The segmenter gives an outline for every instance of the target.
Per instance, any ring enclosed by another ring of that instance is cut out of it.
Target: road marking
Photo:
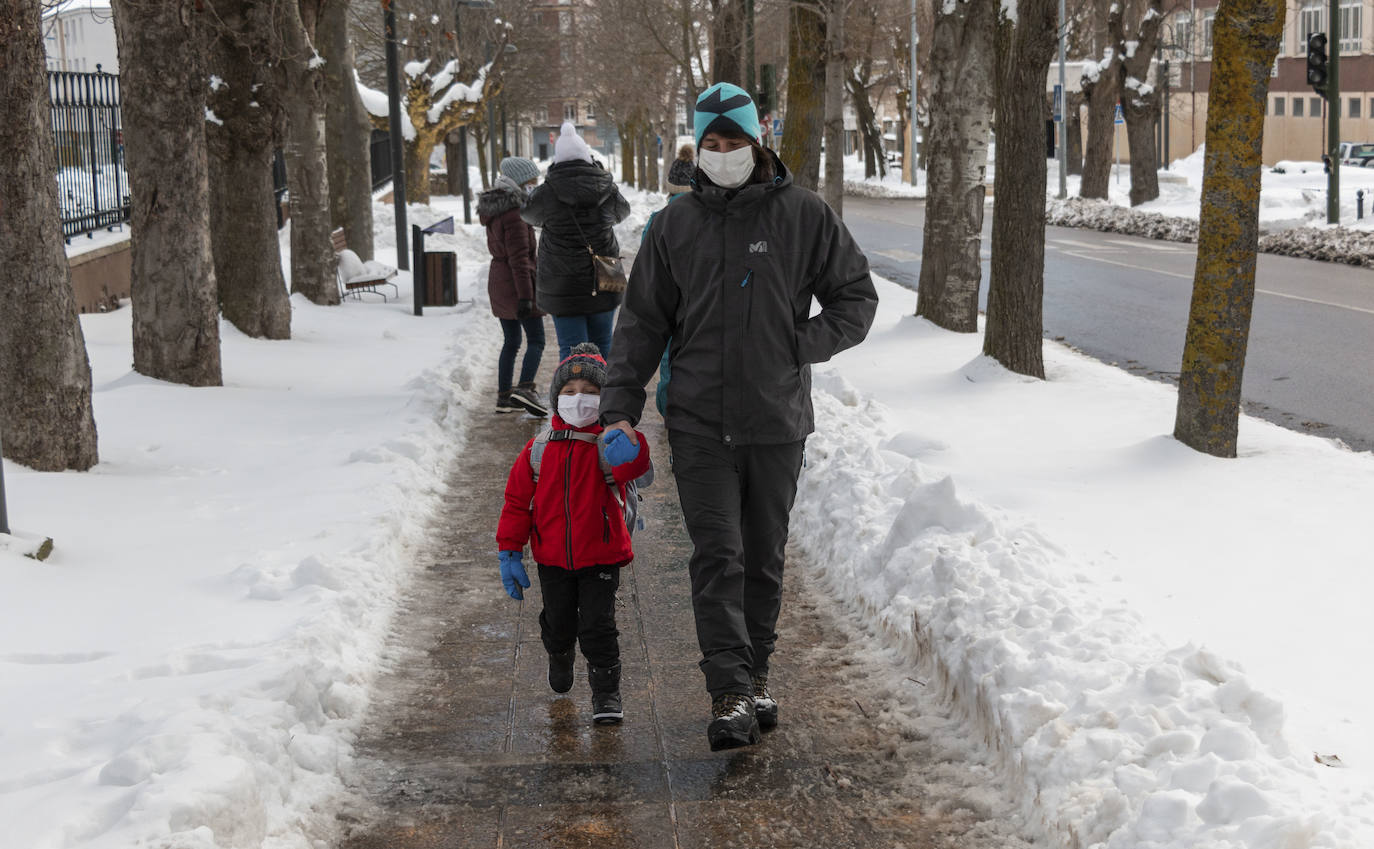
[[[890,250],[879,250],[873,251],[873,253],[901,262],[906,262],[917,261],[921,259],[921,254],[908,251],[901,249],[892,249]]]
[[[1183,252],[1190,249],[1181,247],[1176,243],[1165,242],[1157,240],[1130,241],[1122,239],[1106,239],[1105,241],[1132,248],[1166,252]]]
[[[1055,245],[1067,245],[1073,247],[1089,249],[1097,249],[1101,246],[1095,243],[1089,243],[1070,239],[1056,238],[1047,240],[1047,241]]]
[[[1183,279],[1192,280],[1194,275],[1162,270],[1104,258],[1065,251],[1066,255],[1086,260],[1119,266]],[[1256,294],[1262,294],[1357,312],[1374,315],[1374,309],[1336,303],[1269,290],[1256,287]]]

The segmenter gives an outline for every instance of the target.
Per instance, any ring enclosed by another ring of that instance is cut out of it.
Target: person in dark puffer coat
[[[593,161],[590,149],[570,121],[564,123],[555,146],[555,154],[544,183],[532,193],[521,214],[524,221],[543,230],[539,242],[536,282],[538,308],[552,315],[562,361],[576,344],[591,341],[606,355],[610,350],[615,309],[621,304],[622,293],[598,292],[589,246],[598,256],[619,257],[620,248],[612,227],[629,216],[630,206],[618,190],[613,176]]]
[[[689,191],[696,171],[695,154],[694,146],[690,143],[685,143],[680,148],[676,158],[670,167],[667,180],[669,185],[668,194],[674,195]]]
[[[492,256],[488,280],[488,291],[492,312],[501,322],[504,340],[498,363],[498,397],[495,411],[499,413],[525,411],[541,418],[549,414],[535,389],[534,379],[545,345],[543,314],[535,305],[535,234],[533,228],[521,220],[520,210],[527,200],[527,191],[537,183],[540,171],[530,159],[509,157],[501,161],[495,187],[479,195],[477,209],[480,223],[486,228],[488,248]],[[521,366],[519,386],[512,387],[515,360],[521,346],[522,331],[526,341],[526,350]]]

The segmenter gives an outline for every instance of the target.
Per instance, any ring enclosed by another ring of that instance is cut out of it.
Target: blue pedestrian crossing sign
[[[1055,84],[1053,88],[1053,121],[1056,123],[1061,123],[1063,119],[1063,90],[1062,86]]]
[[[1115,107],[1114,124],[1120,125],[1125,123],[1121,104],[1118,102]]]

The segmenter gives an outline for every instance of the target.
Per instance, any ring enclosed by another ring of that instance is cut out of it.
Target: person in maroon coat
[[[524,411],[541,418],[550,414],[535,390],[534,378],[545,346],[544,315],[535,305],[535,255],[536,241],[534,229],[520,218],[520,212],[539,177],[538,168],[530,159],[508,156],[499,165],[500,173],[493,188],[479,195],[477,207],[480,222],[486,229],[488,247],[492,257],[488,281],[489,300],[493,314],[500,320],[505,340],[498,359],[498,396],[495,412],[500,413]],[[518,385],[513,386],[514,363],[521,346],[523,332],[526,344]]]

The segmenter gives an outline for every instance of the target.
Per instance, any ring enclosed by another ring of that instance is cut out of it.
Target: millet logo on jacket
[[[768,246],[766,241],[760,241],[749,244],[748,249],[750,253],[768,253]]]

